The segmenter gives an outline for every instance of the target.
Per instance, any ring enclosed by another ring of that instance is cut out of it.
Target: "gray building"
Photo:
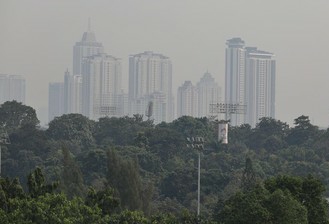
[[[209,117],[210,113],[210,104],[216,104],[221,102],[221,89],[214,79],[211,74],[207,71],[196,85],[198,93],[198,117]]]
[[[178,118],[182,116],[188,116],[197,117],[198,115],[198,95],[197,88],[193,85],[191,81],[185,81],[182,86],[179,87],[177,93],[177,116]]]
[[[102,53],[93,56],[85,57],[83,61],[82,80],[82,95],[83,99],[82,104],[82,114],[92,119],[98,119],[105,116],[122,116],[121,111],[122,113],[123,101],[122,103],[123,98],[120,95],[122,94],[121,83],[121,60],[110,55]]]
[[[64,76],[64,99],[65,113],[82,113],[82,66],[84,58],[99,54],[104,52],[104,49],[102,43],[96,41],[95,33],[91,30],[90,21],[89,22],[87,31],[83,33],[81,41],[76,43],[73,48],[73,71],[71,75],[67,70]]]
[[[258,122],[260,118],[265,117],[275,117],[275,94],[276,62],[273,54],[268,52],[257,50],[257,48],[247,47],[246,50],[247,55],[246,58],[246,102],[247,108],[246,119],[246,123],[250,124],[254,128]]]
[[[71,75],[68,70],[67,70],[64,75],[64,113],[68,114],[69,113],[81,113],[82,111],[82,76],[80,75]]]
[[[49,122],[53,120],[56,117],[58,117],[64,114],[64,83],[60,82],[56,82],[58,83],[49,83],[49,87],[48,89],[49,93],[48,98],[48,120]]]
[[[245,42],[240,38],[232,38],[226,42],[227,47],[226,50],[225,76],[225,103],[232,104],[237,104],[246,105],[246,69],[245,64],[246,60]],[[231,125],[235,126],[243,124],[245,121],[245,114],[232,114],[230,117],[231,121]],[[228,117],[225,118],[228,119]]]
[[[11,101],[15,100],[16,101],[25,104],[26,90],[26,81],[24,77],[20,75],[14,75],[0,74],[0,104],[1,104],[7,101]]]
[[[275,117],[275,88],[276,64],[273,53],[271,53],[259,50],[255,47],[245,47],[245,42],[240,38],[233,38],[227,41],[226,56],[225,83],[225,103],[246,105],[246,114],[233,114],[229,117],[233,126],[240,125],[244,123],[248,123],[253,127],[255,127],[261,117]]]
[[[171,60],[167,57],[161,54],[154,53],[150,51],[146,51],[146,52],[129,56],[129,92],[128,96],[130,105],[129,112],[130,115],[137,114],[144,115],[150,101],[153,101],[153,114],[151,118],[155,123],[170,122],[174,119],[174,111],[172,89],[172,67]]]
[[[76,42],[75,46],[73,48],[73,75],[81,75],[82,73],[82,66],[83,58],[86,57],[98,54],[104,52],[104,49],[102,43],[96,41],[95,33],[91,31],[91,26],[89,20],[88,29],[85,33],[84,31],[82,38],[80,42]]]

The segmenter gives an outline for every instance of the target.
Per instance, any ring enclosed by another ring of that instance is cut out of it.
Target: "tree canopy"
[[[119,118],[113,117],[106,117],[93,121],[79,114],[67,114],[56,118],[49,123],[48,129],[40,128],[34,109],[16,102],[8,102],[0,106],[0,124],[9,134],[11,145],[2,145],[2,174],[4,178],[0,178],[0,216],[4,223],[16,222],[45,223],[116,223],[120,222],[153,223],[250,223],[281,223],[328,223],[327,204],[325,198],[329,196],[329,129],[321,129],[311,123],[308,117],[303,115],[295,119],[295,124],[291,128],[287,123],[271,118],[262,118],[254,128],[246,124],[229,128],[229,144],[224,145],[217,142],[217,123],[207,118],[182,117],[170,123],[154,124],[140,115]],[[198,137],[205,137],[204,149],[201,154],[201,217],[196,217],[197,201],[197,181],[198,151],[187,147],[186,137]]]

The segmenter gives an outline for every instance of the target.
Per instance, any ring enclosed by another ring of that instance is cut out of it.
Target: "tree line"
[[[123,223],[125,219],[127,223],[328,223],[328,207],[325,198],[329,195],[327,189],[329,182],[329,130],[323,130],[312,124],[307,116],[302,115],[294,120],[294,126],[290,127],[287,123],[271,118],[262,118],[254,129],[245,124],[237,127],[230,127],[228,145],[221,145],[217,140],[217,123],[207,118],[196,118],[185,116],[171,122],[155,125],[149,120],[145,121],[141,115],[130,117],[106,117],[93,121],[79,114],[67,114],[53,119],[46,130],[41,128],[34,109],[11,100],[0,106],[0,130],[8,132],[11,144],[2,146],[2,173],[0,195],[1,205],[0,216],[9,223]],[[197,205],[197,151],[187,148],[186,137],[203,136],[206,141],[201,160],[201,216],[197,217],[195,213]]]

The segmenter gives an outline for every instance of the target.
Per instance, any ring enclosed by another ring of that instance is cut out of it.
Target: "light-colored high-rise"
[[[82,38],[80,42],[76,42],[75,46],[73,48],[73,75],[81,75],[82,73],[82,66],[83,58],[90,56],[99,54],[104,52],[104,49],[102,43],[96,41],[95,33],[91,31],[90,19],[89,21],[88,28],[88,29],[85,33],[84,31]]]
[[[53,120],[56,117],[58,117],[64,114],[64,83],[60,82],[56,82],[58,83],[49,83],[49,87],[48,89],[49,93],[48,98],[48,120],[49,122]]]
[[[236,104],[245,105],[246,101],[246,67],[245,65],[246,61],[246,57],[245,42],[240,38],[232,38],[226,42],[227,47],[226,50],[226,55],[225,78],[225,103],[232,104]],[[231,121],[231,125],[235,126],[243,124],[245,121],[245,114],[232,114],[230,117]]]
[[[197,84],[198,98],[198,117],[208,117],[210,114],[210,104],[216,104],[221,102],[221,89],[209,72],[207,71]]]
[[[25,104],[25,103],[26,82],[24,77],[20,75],[12,75],[0,74],[0,104],[1,104],[7,101],[11,101],[14,100],[21,103]]]
[[[245,47],[244,41],[239,38],[234,38],[227,41],[226,58],[226,62],[225,99],[226,103],[245,105],[246,107],[246,114],[231,114],[231,124],[235,126],[243,123],[247,123],[254,127],[258,123],[260,118],[265,117],[270,117],[274,118],[275,114],[275,77],[276,63],[273,54],[268,52],[258,50],[254,47]]]
[[[130,115],[137,114],[144,115],[148,104],[151,100],[153,103],[153,114],[151,118],[156,124],[162,122],[171,122],[173,119],[174,112],[172,90],[172,65],[169,58],[161,54],[154,53],[150,51],[146,51],[146,52],[130,56],[129,61],[129,102],[130,106],[129,110]]]
[[[82,76],[80,75],[71,75],[68,70],[65,72],[64,79],[64,113],[68,114],[69,113],[81,113],[82,111]]]
[[[183,85],[178,88],[177,95],[177,117],[186,116],[198,117],[198,95],[197,88],[193,85],[191,81],[185,81]]]
[[[275,90],[276,62],[272,53],[261,51],[256,48],[247,47],[246,50],[247,55],[246,58],[246,88],[247,95],[246,102],[247,106],[246,123],[250,124],[253,128],[258,123],[260,118],[265,117],[275,117]]]
[[[82,95],[83,99],[82,104],[82,114],[92,119],[98,119],[105,116],[121,116],[118,112],[123,110],[121,109],[122,105],[120,94],[122,94],[121,85],[121,63],[120,59],[114,57],[103,53],[84,58],[83,64],[82,77]]]
[[[103,53],[104,49],[102,43],[96,41],[95,33],[91,30],[90,19],[88,25],[88,30],[82,34],[82,38],[80,42],[76,42],[75,46],[73,48],[73,70],[72,75],[67,71],[65,72],[64,79],[64,103],[65,113],[82,113],[82,68],[83,60],[87,57]]]

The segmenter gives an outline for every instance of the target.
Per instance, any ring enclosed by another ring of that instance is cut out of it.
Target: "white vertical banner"
[[[228,144],[228,123],[219,123],[218,126],[218,141],[223,144]]]

